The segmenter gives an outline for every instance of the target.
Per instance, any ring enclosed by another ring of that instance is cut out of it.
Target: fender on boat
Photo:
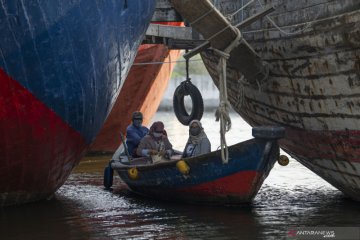
[[[176,89],[174,93],[173,100],[173,105],[175,114],[177,118],[182,124],[187,126],[193,119],[201,120],[204,111],[204,107],[202,95],[201,94],[197,87],[187,80],[187,81],[182,82]],[[186,110],[184,102],[184,97],[188,95],[191,97],[192,105],[192,109],[190,114],[190,116]]]

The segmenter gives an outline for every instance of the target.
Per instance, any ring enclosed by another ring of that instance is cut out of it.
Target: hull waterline
[[[24,203],[44,199],[52,195],[65,181],[73,168],[79,161],[101,127],[111,108],[121,90],[130,67],[135,57],[136,52],[148,25],[155,7],[155,1],[108,1],[104,2],[79,0],[70,2],[53,0],[55,1],[28,1],[19,3],[12,1],[4,1],[0,13],[0,28],[2,35],[0,43],[0,131],[2,135],[0,147],[0,206]]]

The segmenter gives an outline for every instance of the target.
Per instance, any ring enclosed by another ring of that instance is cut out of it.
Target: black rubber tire
[[[263,126],[259,127],[254,127],[252,130],[252,134],[255,138],[270,139],[276,139],[283,138],[285,134],[285,129],[284,127],[272,126]]]
[[[112,187],[113,183],[113,170],[110,165],[108,166],[104,169],[104,179],[103,184],[106,189],[110,189]]]
[[[190,82],[182,82],[176,89],[174,93],[173,100],[173,106],[175,114],[177,118],[182,124],[187,126],[193,119],[201,120],[202,116],[203,116],[204,108],[203,99],[201,94],[197,87]],[[191,97],[192,105],[192,110],[189,116],[188,112],[186,110],[184,103],[184,97],[188,95]]]

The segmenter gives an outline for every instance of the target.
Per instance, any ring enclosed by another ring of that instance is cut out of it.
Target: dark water
[[[251,206],[225,207],[220,207],[178,204],[146,199],[135,196],[125,190],[118,177],[114,178],[114,190],[110,192],[103,189],[102,184],[102,170],[107,161],[107,157],[86,159],[70,177],[64,186],[60,188],[51,200],[19,206],[0,209],[0,239],[159,239],[286,239],[288,230],[296,226],[312,226],[355,227],[360,225],[360,204],[346,198],[337,190],[292,159],[287,167],[275,166]],[[153,120],[164,120],[171,140],[178,149],[183,148],[186,128],[178,125],[172,114],[164,113],[158,113]],[[250,128],[236,115],[232,115],[233,128],[227,137],[229,144],[246,139],[251,136]],[[203,120],[204,126],[213,144],[213,151],[218,146],[218,123],[214,122],[213,114],[207,114]]]

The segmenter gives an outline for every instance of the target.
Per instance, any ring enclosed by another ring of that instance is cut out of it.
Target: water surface
[[[360,204],[348,199],[340,192],[297,162],[291,158],[289,165],[285,167],[276,164],[260,190],[252,205],[246,206],[231,207],[190,205],[164,202],[138,197],[128,192],[117,176],[114,180],[114,187],[112,192],[104,190],[102,184],[102,171],[108,161],[109,157],[88,157],[77,167],[68,180],[57,192],[52,199],[36,203],[0,209],[0,239],[287,239],[287,231],[295,226],[314,226],[355,227],[360,225]],[[187,127],[180,125],[172,113],[158,112],[153,120],[163,120],[169,137],[175,148],[180,149],[184,147],[188,133]],[[227,135],[227,140],[229,145],[251,138],[251,129],[237,114],[231,114],[233,124],[232,129]],[[213,113],[206,113],[202,121],[214,151],[218,146],[220,141],[219,132],[219,123],[215,121]]]

